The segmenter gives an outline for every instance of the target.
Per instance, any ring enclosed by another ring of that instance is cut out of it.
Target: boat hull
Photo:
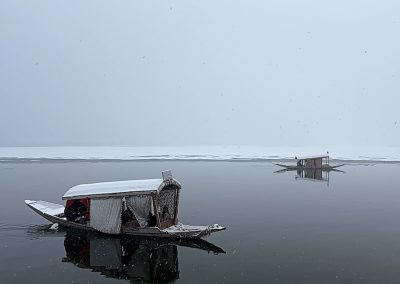
[[[172,226],[162,230],[157,227],[123,229],[121,234],[126,235],[149,237],[171,238],[182,239],[199,239],[219,231],[227,229],[216,224],[209,226],[194,226],[178,224],[179,225]],[[98,231],[88,225],[68,221],[64,216],[64,206],[57,204],[44,201],[39,201],[25,200],[25,204],[34,211],[41,216],[52,223],[56,223],[60,226],[88,231]]]

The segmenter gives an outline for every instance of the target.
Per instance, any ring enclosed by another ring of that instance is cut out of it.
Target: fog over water
[[[295,146],[321,146],[328,145],[389,147],[400,146],[399,92],[400,62],[400,1],[342,1],[326,2],[306,0],[302,1],[150,1],[123,1],[116,3],[103,1],[65,2],[42,1],[38,2],[0,1],[0,34],[1,38],[0,91],[0,146],[99,146],[122,145],[138,146],[223,145]]]

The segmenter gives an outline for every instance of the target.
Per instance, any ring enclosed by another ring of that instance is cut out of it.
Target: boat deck
[[[131,228],[123,228],[121,234],[137,236],[170,238],[191,239],[189,238],[196,239],[205,237],[214,232],[215,232],[227,229],[217,224],[209,226],[195,226],[179,224],[161,230],[157,227]],[[90,223],[82,224],[68,221],[64,216],[64,206],[61,205],[40,200],[40,201],[25,200],[26,205],[43,217],[53,223],[57,223],[61,226],[90,231],[96,231],[94,228],[90,227]]]

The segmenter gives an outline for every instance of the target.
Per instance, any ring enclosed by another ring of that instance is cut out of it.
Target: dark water
[[[162,283],[172,281],[187,283],[398,283],[400,266],[400,164],[354,164],[343,167],[345,173],[330,172],[329,182],[295,179],[296,172],[274,173],[278,168],[269,162],[170,162],[123,162],[11,163],[0,164],[0,283],[121,283],[130,281],[134,283]],[[49,232],[46,221],[25,206],[23,199],[42,200],[59,203],[62,195],[69,187],[82,183],[130,179],[157,178],[163,169],[173,169],[174,176],[183,184],[180,202],[180,221],[187,224],[206,225],[217,223],[227,226],[228,230],[211,235],[207,240],[227,252],[216,254],[206,249],[191,248],[186,244],[160,243],[149,240],[112,238],[96,235],[89,235],[68,231]]]

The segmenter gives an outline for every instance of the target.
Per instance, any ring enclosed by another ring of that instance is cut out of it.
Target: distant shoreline
[[[251,159],[247,158],[227,159],[210,159],[204,158],[200,159],[188,158],[143,158],[121,159],[116,159],[98,158],[88,159],[54,158],[18,158],[8,157],[4,158],[0,157],[0,164],[3,163],[59,163],[82,162],[92,163],[109,162],[217,162],[227,162],[238,163],[242,162],[275,163],[281,162],[291,164],[289,163],[293,163],[293,159],[281,159],[259,158]],[[351,159],[330,159],[331,164],[346,164],[350,165],[355,164],[399,164],[400,166],[400,161],[394,160]]]
[[[337,162],[343,163],[356,162],[377,162],[390,163],[400,162],[400,147],[340,147],[336,146],[324,147],[273,147],[239,146],[173,146],[169,147],[0,147],[0,162],[50,162],[87,161],[91,162],[104,161],[205,161],[229,161],[233,162],[240,161],[250,161],[293,162],[295,156],[324,155],[329,151],[330,159],[332,163]]]

